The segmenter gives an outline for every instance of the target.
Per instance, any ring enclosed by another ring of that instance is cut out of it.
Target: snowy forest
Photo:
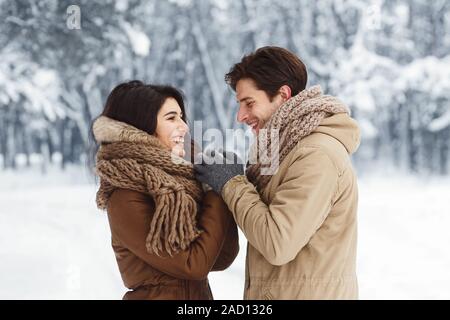
[[[243,55],[265,45],[283,46],[298,54],[306,64],[309,74],[308,86],[320,84],[326,93],[338,96],[350,106],[362,129],[362,145],[355,157],[357,167],[388,163],[407,172],[448,175],[450,167],[450,1],[400,0],[282,0],[181,0],[59,1],[0,0],[0,168],[18,170],[23,167],[36,165],[44,171],[52,163],[64,168],[69,164],[84,164],[90,141],[88,132],[92,119],[100,113],[107,95],[115,85],[125,80],[140,79],[147,82],[172,84],[182,89],[187,99],[189,120],[205,120],[204,127],[233,128],[237,126],[235,119],[236,104],[234,94],[225,84],[224,75]],[[78,20],[79,26],[71,27]]]
[[[234,92],[225,84],[224,74],[246,54],[261,46],[274,45],[285,47],[297,54],[306,64],[309,74],[308,86],[320,85],[326,94],[336,95],[348,105],[362,130],[362,144],[352,157],[358,176],[358,277],[361,299],[450,299],[450,256],[449,252],[450,200],[448,196],[450,179],[450,0],[101,0],[0,0],[0,284],[0,299],[119,299],[126,293],[111,245],[111,235],[106,214],[96,207],[97,183],[88,169],[91,140],[89,132],[91,122],[102,110],[108,94],[119,83],[133,79],[176,86],[184,92],[187,103],[187,115],[192,129],[194,121],[203,120],[203,129],[247,129],[236,121],[237,105]],[[240,253],[231,267],[223,272],[213,272],[208,276],[215,299],[242,299],[245,277],[246,237],[240,232]]]

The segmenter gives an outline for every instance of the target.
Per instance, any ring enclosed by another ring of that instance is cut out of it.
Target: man
[[[198,179],[208,184],[223,197],[239,226],[248,240],[244,299],[358,299],[358,289],[356,271],[357,224],[357,204],[358,194],[356,176],[349,157],[359,146],[360,136],[357,124],[349,115],[347,107],[336,98],[322,94],[319,86],[306,89],[307,75],[305,66],[297,56],[285,49],[277,47],[264,47],[245,57],[231,69],[224,79],[235,91],[239,106],[237,120],[251,126],[257,135],[263,129],[279,131],[279,167],[273,175],[262,175],[263,164],[259,162],[248,164],[245,175],[241,164],[216,163],[196,165]]]

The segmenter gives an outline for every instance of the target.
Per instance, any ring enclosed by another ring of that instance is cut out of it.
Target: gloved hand
[[[194,169],[196,172],[196,179],[209,185],[220,195],[225,184],[233,177],[239,175],[244,175],[244,165],[242,160],[236,153],[224,151],[222,152],[216,152],[212,151],[210,157],[202,153],[202,160],[201,164],[195,164]]]

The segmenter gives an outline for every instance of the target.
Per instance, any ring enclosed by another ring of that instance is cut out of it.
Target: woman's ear
[[[279,90],[279,92],[283,101],[284,102],[288,100],[292,97],[291,92],[291,88],[287,85],[283,85]]]

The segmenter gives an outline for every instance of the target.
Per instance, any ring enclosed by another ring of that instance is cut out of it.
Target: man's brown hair
[[[301,60],[296,55],[284,48],[272,46],[266,46],[258,49],[254,52],[243,57],[241,61],[233,66],[229,72],[225,76],[225,81],[235,92],[237,83],[240,79],[248,78],[252,79],[255,83],[258,89],[266,92],[271,99],[277,95],[279,89],[284,85],[288,85],[291,90],[292,96],[297,95],[301,91],[305,89],[307,81],[307,71],[305,66]]]

